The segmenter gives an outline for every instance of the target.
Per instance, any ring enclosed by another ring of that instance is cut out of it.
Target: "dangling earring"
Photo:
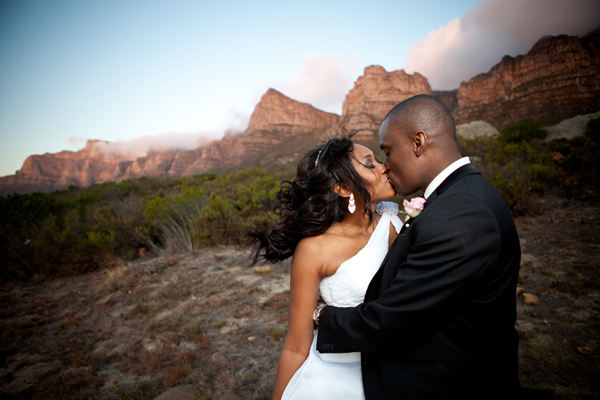
[[[353,214],[354,213],[356,208],[355,203],[355,201],[353,193],[350,194],[350,195],[348,208],[349,212]]]

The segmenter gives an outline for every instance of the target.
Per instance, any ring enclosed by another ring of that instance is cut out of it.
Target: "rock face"
[[[245,132],[237,136],[230,135],[193,150],[181,151],[160,151],[137,158],[111,152],[111,143],[89,139],[84,149],[77,152],[65,151],[59,153],[29,156],[20,171],[13,175],[0,178],[0,195],[64,189],[71,185],[84,187],[109,181],[120,181],[143,176],[157,178],[189,176],[215,170],[225,170],[252,165],[282,165],[295,161],[302,153],[335,130],[339,124],[340,116],[319,110],[308,104],[295,101],[270,88],[255,109]]]
[[[506,56],[486,74],[480,74],[469,81],[461,83],[457,94],[459,106],[453,113],[458,124],[478,120],[485,120],[498,128],[521,120],[545,117],[559,117],[566,118],[579,114],[588,113],[600,109],[600,31],[597,30],[581,38],[574,36],[547,36],[540,39],[526,55],[514,58]]]
[[[436,98],[440,101],[447,107],[450,112],[454,111],[458,106],[458,101],[457,94],[458,90],[440,91],[432,91],[431,95]]]
[[[388,72],[381,66],[370,66],[364,69],[364,75],[358,78],[353,89],[347,95],[343,104],[342,118],[339,127],[344,127],[349,131],[360,130],[359,136],[369,136],[376,135],[385,116],[393,107],[402,101],[418,94],[431,94],[431,88],[426,78],[416,72],[411,76],[403,70]]]
[[[289,98],[274,89],[269,89],[263,96],[253,112],[247,129],[233,144],[230,152],[227,156],[227,163],[235,165],[254,155],[264,154],[265,150],[292,138],[314,134],[324,134],[328,132],[333,132],[333,128],[338,124],[340,119],[339,115],[319,110],[309,104],[296,101]]]
[[[82,186],[88,186],[110,180],[113,176],[123,173],[132,160],[124,156],[108,152],[109,142],[94,140],[89,140],[84,149],[77,152],[65,151],[54,154],[34,155],[27,158],[22,167],[15,175],[0,178],[0,194],[16,193],[25,193],[35,191],[47,191],[65,188],[71,185]]]

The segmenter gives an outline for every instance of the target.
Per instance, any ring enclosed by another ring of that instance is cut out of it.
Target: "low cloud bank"
[[[600,0],[490,0],[480,2],[477,6],[460,17],[434,31],[430,32],[428,37],[415,42],[407,54],[407,61],[404,67],[407,73],[418,72],[427,77],[433,89],[441,90],[456,89],[462,81],[467,81],[478,74],[487,72],[506,55],[516,56],[527,53],[542,36],[563,34],[582,36],[600,26]]]
[[[115,155],[135,158],[145,156],[150,153],[169,150],[174,151],[190,150],[204,145],[223,136],[223,132],[197,132],[195,133],[179,132],[151,135],[147,135],[128,140],[120,140],[116,142],[108,142],[103,148],[108,152]],[[68,140],[72,148],[79,149],[83,148],[89,139],[88,138],[70,137]]]

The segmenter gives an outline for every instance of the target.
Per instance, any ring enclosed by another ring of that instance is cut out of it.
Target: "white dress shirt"
[[[426,200],[437,188],[446,178],[459,168],[471,162],[470,161],[469,157],[464,157],[454,162],[447,167],[434,178],[428,186],[425,191],[424,196]]]

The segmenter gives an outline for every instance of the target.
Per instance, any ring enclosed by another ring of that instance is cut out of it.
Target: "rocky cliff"
[[[369,136],[376,135],[387,112],[400,102],[418,94],[431,94],[431,88],[426,78],[416,72],[411,76],[403,70],[388,72],[382,67],[374,65],[365,68],[364,75],[358,78],[353,89],[348,93],[343,104],[343,111],[340,126],[350,130],[360,130],[359,136]]]
[[[506,56],[486,74],[480,74],[469,81],[461,83],[457,94],[459,106],[453,113],[458,124],[478,120],[484,120],[495,126],[499,127],[525,119],[532,119],[544,117],[563,118],[600,109],[600,31],[597,30],[581,38],[574,36],[546,36],[539,40],[527,54],[515,58]]]
[[[260,102],[256,107],[250,119],[248,127],[244,133],[233,143],[231,150],[226,159],[226,163],[234,165],[261,155],[266,155],[267,150],[292,138],[319,136],[325,136],[333,132],[340,120],[339,115],[319,110],[309,104],[296,101],[289,98],[274,89],[269,89],[263,96]]]
[[[78,186],[88,186],[109,181],[120,181],[144,176],[156,178],[189,176],[213,170],[222,171],[253,165],[284,165],[295,161],[307,150],[336,129],[340,119],[338,115],[319,110],[308,104],[293,100],[270,88],[264,95],[252,114],[248,127],[242,135],[229,135],[194,150],[154,152],[143,157],[136,158],[113,152],[110,142],[89,140],[84,149],[77,152],[65,151],[54,154],[35,155],[28,157],[20,171],[14,175],[0,178],[0,195],[64,189],[71,185]]]
[[[25,193],[35,191],[48,191],[66,188],[71,185],[80,186],[88,186],[110,180],[124,173],[128,165],[132,163],[133,158],[109,151],[109,142],[94,140],[89,140],[85,148],[77,152],[65,151],[53,154],[35,155],[28,157],[19,171],[14,175],[0,178],[0,194],[16,193]]]
[[[451,112],[455,110],[458,106],[457,90],[439,91],[433,90],[431,95],[443,103]]]

